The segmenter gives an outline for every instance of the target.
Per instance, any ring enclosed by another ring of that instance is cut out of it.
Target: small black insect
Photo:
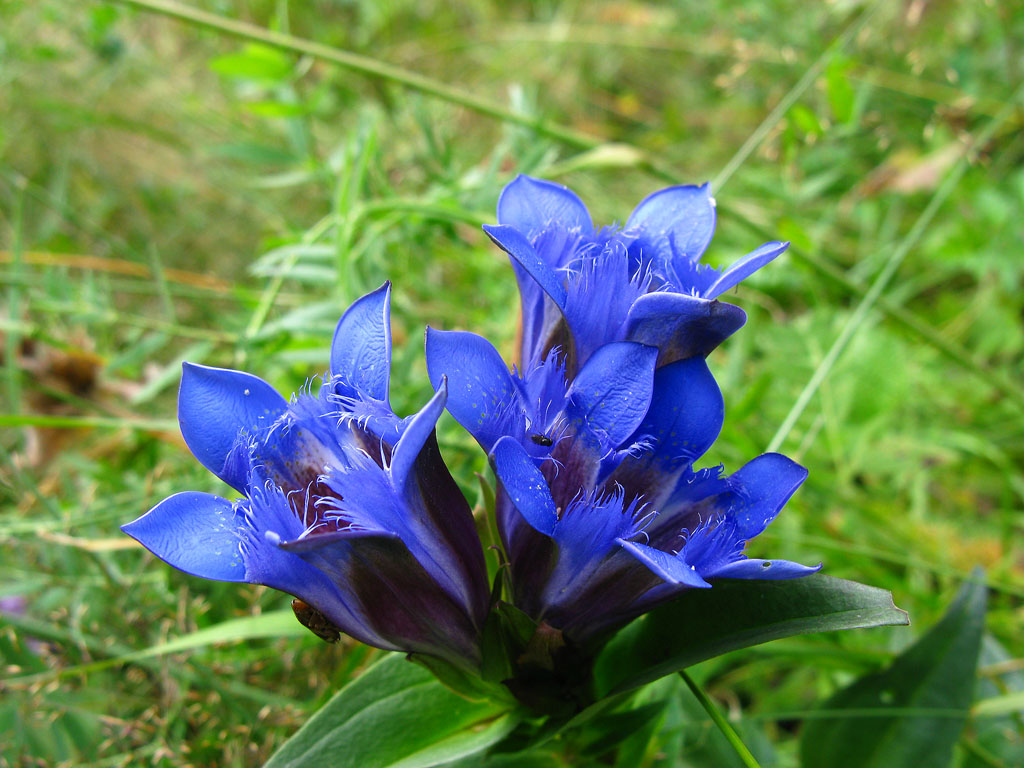
[[[549,447],[553,444],[553,440],[547,436],[543,434],[532,434],[530,437],[534,443],[542,446]]]
[[[291,606],[298,621],[324,641],[330,643],[337,643],[340,639],[341,631],[323,613],[300,599],[293,599]]]

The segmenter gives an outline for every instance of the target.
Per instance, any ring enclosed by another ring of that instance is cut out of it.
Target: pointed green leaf
[[[247,45],[242,51],[217,57],[210,62],[210,69],[221,76],[232,78],[277,82],[287,79],[292,73],[293,66],[289,57],[274,49],[255,45]]]
[[[832,577],[816,574],[798,579],[774,581],[717,580],[711,589],[689,591],[628,625],[611,640],[598,658],[595,671],[599,696],[629,690],[693,664],[731,651],[798,634],[909,623],[906,613],[894,606],[891,594],[887,591]]]
[[[925,766],[940,768],[950,763],[954,746],[964,725],[973,696],[975,673],[984,625],[986,591],[980,575],[966,583],[942,620],[883,671],[865,676],[829,699],[821,708],[830,716],[808,721],[801,743],[802,765],[806,768],[823,768],[841,765],[847,768],[918,768]]]
[[[849,79],[850,62],[838,57],[828,65],[825,75],[826,94],[834,119],[839,123],[847,123],[851,121],[854,115],[855,94]]]
[[[342,689],[272,756],[265,768],[297,768],[301,766],[330,766],[338,768],[426,768],[480,753],[509,734],[518,723],[518,716],[505,704],[467,700],[450,691],[423,667],[409,662],[399,653],[384,658]]]

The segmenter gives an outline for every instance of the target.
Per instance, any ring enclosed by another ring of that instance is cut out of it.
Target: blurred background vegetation
[[[429,396],[422,351],[422,325],[480,331],[512,358],[518,301],[510,266],[481,233],[504,183],[520,172],[556,179],[578,190],[600,223],[622,222],[642,196],[669,183],[713,181],[721,215],[707,261],[723,265],[768,239],[789,239],[792,250],[728,297],[749,312],[748,325],[710,358],[728,404],[723,435],[705,460],[733,469],[773,444],[809,467],[811,478],[750,552],[824,563],[825,572],[891,589],[915,625],[786,640],[705,663],[692,673],[733,717],[765,765],[795,766],[800,725],[824,698],[857,675],[880,666],[935,622],[973,565],[985,567],[991,593],[978,696],[1006,695],[1023,689],[1024,505],[1024,111],[1020,106],[1024,9],[1019,2],[676,2],[485,2],[481,0],[196,0],[199,10],[299,39],[291,51],[120,3],[11,0],[0,5],[0,426],[0,674],[0,765],[257,765],[374,654],[352,642],[328,647],[295,623],[280,592],[197,580],[174,571],[119,534],[117,527],[177,490],[227,491],[187,454],[172,417],[181,360],[248,369],[289,393],[324,368],[333,325],[350,301],[389,278],[394,282],[393,406],[404,416]],[[703,715],[676,681],[658,689],[679,704],[631,746],[629,765],[729,766]],[[1020,715],[971,719],[956,753],[960,765],[1017,765],[1024,761]],[[441,443],[471,501],[484,461],[468,438],[446,417]]]

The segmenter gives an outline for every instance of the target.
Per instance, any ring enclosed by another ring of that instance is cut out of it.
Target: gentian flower
[[[595,227],[584,203],[571,190],[548,181],[520,176],[505,187],[498,201],[498,225],[483,227],[494,242],[511,256],[521,295],[523,328],[521,358],[525,370],[541,362],[552,348],[560,348],[571,377],[602,344],[629,339],[659,348],[659,366],[697,354],[706,355],[745,323],[746,315],[740,308],[718,301],[718,297],[786,250],[788,242],[767,242],[722,271],[699,263],[715,231],[716,209],[709,185],[669,187],[649,195],[635,208],[622,229]]]
[[[480,663],[479,638],[487,610],[489,592],[483,555],[470,508],[441,459],[433,428],[447,401],[444,384],[416,415],[402,420],[392,412],[388,397],[391,347],[389,309],[389,284],[356,301],[340,320],[332,343],[330,372],[315,392],[303,392],[288,402],[261,378],[241,372],[185,363],[179,398],[179,422],[187,445],[201,463],[244,496],[236,501],[196,491],[171,496],[122,529],[166,562],[187,573],[216,580],[262,584],[294,595],[331,625],[372,646],[438,657],[465,669],[475,669]]]
[[[509,369],[491,344],[473,333],[427,330],[427,364],[434,387],[449,386],[448,409],[488,453],[499,483],[497,523],[509,561],[514,604],[539,624],[544,623],[578,645],[598,641],[608,632],[686,589],[710,587],[715,578],[793,578],[818,570],[786,561],[748,559],[743,553],[746,543],[764,530],[807,476],[804,469],[781,454],[763,454],[727,478],[719,468],[694,468],[720,432],[724,414],[723,397],[703,357],[746,320],[743,312],[714,298],[784,250],[786,243],[767,243],[723,273],[697,264],[714,227],[714,206],[707,187],[674,187],[650,196],[636,208],[623,231],[594,230],[585,207],[570,191],[548,182],[519,177],[504,190],[498,208],[499,227],[484,228],[512,258],[521,290],[523,310],[523,370]]]

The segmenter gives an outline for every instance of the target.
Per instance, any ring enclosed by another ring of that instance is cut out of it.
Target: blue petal
[[[707,289],[703,293],[704,298],[713,299],[730,289],[784,252],[789,246],[789,242],[768,242],[756,249],[733,264]]]
[[[723,466],[714,467],[707,467],[694,471],[687,469],[680,476],[668,498],[659,505],[659,522],[679,519],[679,524],[675,526],[676,531],[694,523],[681,521],[692,516],[695,506],[707,499],[729,491],[728,479],[721,476]]]
[[[621,546],[654,573],[668,583],[700,588],[706,588],[712,586],[704,580],[694,567],[687,564],[679,555],[673,555],[643,544],[620,540]]]
[[[555,504],[544,477],[524,448],[514,439],[506,436],[497,441],[489,457],[493,468],[505,491],[519,512],[534,529],[541,533],[549,536],[553,534],[558,518]]]
[[[369,626],[365,617],[325,574],[275,545],[282,535],[293,535],[301,527],[280,490],[253,480],[251,501],[235,504],[214,495],[195,492],[183,492],[169,497],[138,519],[122,527],[123,531],[172,566],[192,575],[215,580],[259,584],[287,592],[316,607],[345,632],[369,644],[395,650],[400,649],[376,634]]]
[[[570,273],[564,315],[574,338],[577,365],[583,365],[595,349],[606,343],[622,339],[622,327],[634,302],[647,292],[651,281],[650,274],[639,271],[631,273],[629,256],[623,244],[617,240],[611,240],[602,251],[587,257]]]
[[[503,249],[513,260],[535,280],[560,309],[565,309],[567,294],[564,285],[556,272],[538,253],[533,246],[520,231],[510,226],[495,226],[485,225],[483,229],[497,246]]]
[[[485,450],[489,451],[499,437],[509,432],[513,416],[522,409],[516,402],[519,394],[506,365],[497,351],[487,340],[473,333],[457,331],[439,331],[428,327],[426,337],[426,356],[429,377],[435,388],[440,388],[443,377],[448,376],[448,395],[447,408],[454,418],[473,435]]]
[[[252,434],[274,422],[288,408],[285,399],[265,381],[248,373],[199,365],[185,362],[183,366],[183,374],[178,397],[178,417],[182,434],[193,455],[209,470],[233,487],[245,493],[248,472],[242,472],[240,462],[225,462],[240,433]]]
[[[694,357],[661,367],[655,374],[652,400],[644,420],[630,440],[634,442],[645,436],[656,439],[652,457],[660,460],[676,462],[683,458],[690,463],[703,455],[718,437],[724,418],[724,403],[721,392],[704,359],[700,357]]]
[[[596,571],[608,552],[616,548],[618,541],[633,538],[641,532],[648,519],[640,500],[636,498],[626,505],[624,493],[620,489],[606,495],[599,491],[579,496],[567,505],[554,529],[553,537],[559,545],[559,562],[550,580],[555,581],[557,576],[562,576],[564,583],[588,577],[587,571]]]
[[[655,292],[639,297],[630,310],[626,323],[626,336],[630,340],[658,347],[660,351],[658,362],[659,366],[696,355],[706,356],[745,323],[746,315],[740,308],[725,303],[682,294]]]
[[[301,599],[320,610],[337,626],[357,639],[382,648],[396,649],[396,646],[377,634],[363,609],[354,599],[346,584],[332,580],[324,571],[304,561],[300,554],[287,551],[281,547],[282,542],[298,540],[305,531],[305,526],[293,509],[285,492],[275,484],[260,481],[258,468],[253,474],[250,490],[249,512],[239,533],[243,538],[242,551],[246,569],[246,581],[286,592]]]
[[[383,402],[388,401],[391,351],[390,312],[390,282],[385,282],[380,288],[358,299],[345,312],[337,325],[332,342],[330,361],[331,374],[342,378],[344,382],[361,394]]]
[[[477,618],[438,585],[433,577],[399,540],[391,536],[372,536],[358,537],[334,537],[319,548],[297,548],[292,556],[343,589],[346,600],[361,611],[349,624],[360,622],[359,629],[381,639],[371,643],[385,648],[438,655],[468,667],[478,662],[479,652]]]
[[[238,523],[233,503],[214,495],[196,492],[181,492],[166,498],[141,517],[121,527],[122,531],[138,541],[156,556],[178,569],[197,577],[232,582],[247,582],[246,569],[239,548]]]
[[[522,390],[531,418],[531,426],[547,427],[552,414],[563,406],[566,396],[567,386],[565,364],[559,349],[551,349],[545,358],[525,373],[522,383]]]
[[[555,223],[569,229],[576,228],[589,232],[593,229],[591,217],[586,207],[577,195],[567,188],[549,181],[520,175],[505,187],[500,196],[497,207],[498,224],[514,227],[527,236],[531,236],[551,223]]]
[[[757,579],[778,580],[803,577],[821,570],[821,564],[812,567],[785,560],[772,560],[750,559],[745,558],[729,564],[708,575],[709,578]]]
[[[565,413],[568,418],[596,435],[606,450],[619,446],[632,434],[643,420],[651,401],[654,377],[654,370],[659,351],[655,348],[631,342],[616,342],[603,346],[594,353],[573,381],[568,391]]]
[[[807,470],[787,457],[776,453],[766,453],[752,460],[728,478],[728,484],[737,497],[729,509],[729,517],[735,522],[738,534],[745,540],[749,540],[761,533],[778,514],[792,495],[804,481],[808,474]]]
[[[428,438],[433,434],[438,419],[445,408],[448,393],[446,377],[442,377],[435,395],[431,399],[408,423],[392,454],[389,470],[394,488],[401,493],[412,473],[414,465]]]
[[[474,605],[486,606],[486,599],[478,586],[486,588],[485,568],[480,557],[478,571],[474,559],[480,545],[472,524],[472,515],[464,499],[452,492],[448,498],[456,503],[447,507],[440,520],[427,505],[424,495],[425,485],[433,493],[435,484],[444,479],[430,472],[431,467],[416,463],[415,482],[399,486],[390,475],[396,468],[394,463],[408,467],[407,474],[411,472],[410,460],[415,461],[421,455],[413,442],[399,455],[396,449],[391,470],[385,472],[367,455],[355,460],[349,468],[328,473],[323,480],[338,500],[329,507],[324,505],[325,519],[341,526],[367,531],[370,538],[400,540],[403,547],[451,597],[472,611]],[[443,408],[443,392],[416,417],[421,422],[409,428],[428,439],[432,431],[432,421]],[[331,540],[332,533],[315,533],[306,538],[322,540],[330,546],[321,555],[329,560],[328,551],[344,552],[345,548],[334,546],[349,542],[345,536]],[[287,544],[300,554],[315,551],[308,545]],[[473,533],[472,537],[464,534],[464,522]],[[470,547],[464,552],[456,549],[456,543]],[[330,569],[329,563],[323,563],[317,567]]]
[[[698,261],[709,245],[715,229],[716,211],[709,184],[698,186],[691,185],[670,187],[649,195],[636,207],[626,224],[626,232],[637,236],[637,247],[648,252],[648,256],[667,273],[666,277],[674,280],[675,262]]]

